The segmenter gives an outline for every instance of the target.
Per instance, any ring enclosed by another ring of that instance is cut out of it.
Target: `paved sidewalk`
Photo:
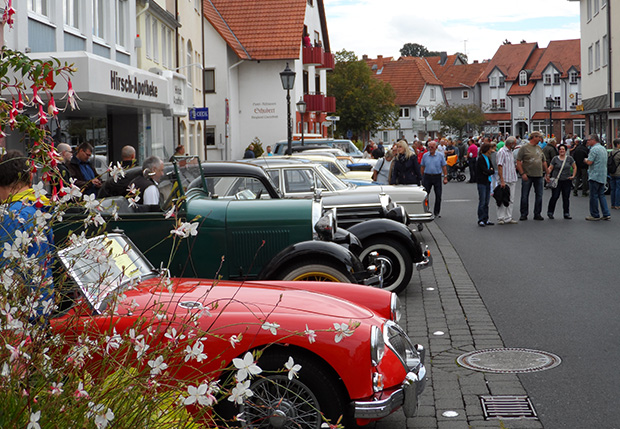
[[[424,345],[427,350],[426,365],[428,371],[427,386],[421,398],[417,417],[407,419],[401,411],[367,427],[378,429],[414,428],[418,429],[520,428],[543,428],[539,420],[525,419],[485,420],[480,401],[480,395],[527,395],[517,375],[476,372],[459,366],[455,361],[460,355],[474,350],[505,347],[503,342],[459,256],[439,227],[434,223],[429,223],[420,235],[430,248],[433,259],[433,266],[416,273],[406,292],[400,295],[406,307],[406,328],[413,341]],[[445,417],[444,412],[457,412],[456,417]]]

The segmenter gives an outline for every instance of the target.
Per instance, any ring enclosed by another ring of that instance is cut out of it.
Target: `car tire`
[[[462,182],[465,181],[466,177],[464,173],[458,173],[458,174],[457,178],[458,182]]]
[[[384,262],[386,269],[383,281],[383,289],[398,293],[404,290],[410,282],[413,272],[413,264],[412,259],[408,252],[400,243],[393,239],[385,237],[372,237],[362,242],[363,248],[360,258],[366,266],[368,263],[368,255],[373,251],[379,252],[378,262]]]
[[[348,397],[338,379],[338,375],[322,362],[305,354],[276,349],[266,351],[257,363],[263,373],[252,381],[250,389],[253,393],[240,407],[244,422],[243,428],[262,428],[291,427],[309,429],[319,429],[323,422],[323,415],[334,425],[342,415],[341,423],[347,425],[351,419],[348,403]],[[296,364],[302,365],[296,376],[290,380],[284,366],[291,356]]]
[[[325,281],[334,282],[357,283],[352,275],[334,267],[329,264],[318,262],[303,262],[301,263],[294,264],[280,272],[279,279],[287,281]]]

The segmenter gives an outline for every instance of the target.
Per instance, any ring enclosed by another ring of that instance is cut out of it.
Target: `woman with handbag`
[[[570,215],[570,195],[572,183],[577,170],[575,161],[568,153],[566,144],[561,144],[558,149],[559,154],[552,159],[547,171],[546,178],[548,182],[548,187],[552,189],[552,195],[549,201],[548,206],[547,215],[549,219],[554,219],[554,215],[555,207],[560,195],[562,194],[564,219],[573,219]]]

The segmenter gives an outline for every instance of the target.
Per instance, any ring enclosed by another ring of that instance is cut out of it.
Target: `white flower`
[[[192,236],[196,236],[198,232],[197,227],[198,229],[199,223],[195,222],[190,223],[186,222],[182,222],[178,227],[170,231],[171,235],[176,235],[182,238],[187,238],[191,235]]]
[[[274,335],[277,335],[277,330],[280,326],[279,324],[270,322],[264,322],[261,329],[268,330]]]
[[[40,181],[39,183],[35,184],[33,184],[32,188],[34,191],[35,198],[38,199],[47,194],[47,192],[44,188],[44,184]]]
[[[250,379],[242,383],[238,382],[237,384],[232,390],[231,394],[228,398],[229,401],[234,402],[238,404],[242,404],[245,397],[253,396],[253,392],[249,389],[250,385]]]
[[[201,362],[208,357],[203,353],[204,349],[204,345],[201,340],[197,340],[192,347],[188,345],[185,350],[186,355],[185,358],[185,362],[195,358],[197,362]]]
[[[316,334],[314,330],[309,329],[307,324],[306,323],[306,328],[304,332],[304,336],[305,334],[308,338],[310,344],[314,343],[316,340],[317,335]]]
[[[150,372],[151,376],[154,377],[164,371],[168,368],[168,365],[164,362],[164,358],[160,355],[154,360],[150,360],[148,361],[148,365],[152,368]]]
[[[289,380],[291,380],[295,377],[297,377],[297,372],[301,369],[301,365],[297,364],[295,364],[293,358],[289,357],[288,361],[285,363],[285,367],[288,371],[288,376]]]
[[[134,345],[134,349],[137,353],[136,358],[139,360],[143,357],[150,346],[146,344],[144,339],[141,339],[136,341]]]
[[[117,349],[119,348],[121,343],[122,343],[122,339],[120,335],[116,332],[115,327],[111,336],[107,336],[105,337],[106,349],[106,353],[109,353],[110,349]]]
[[[199,386],[195,387],[192,385],[188,386],[188,392],[189,396],[183,399],[183,405],[190,405],[196,403],[203,405],[209,406],[213,405],[217,401],[213,395],[213,391],[216,384],[203,383]]]
[[[255,363],[254,358],[251,352],[247,352],[242,359],[238,358],[233,358],[233,365],[238,369],[236,377],[239,382],[245,380],[249,376],[260,374],[263,370]]]
[[[50,388],[50,393],[54,395],[59,395],[64,392],[63,391],[62,386],[63,388],[63,384],[61,381],[60,383],[52,382],[52,386]]]
[[[38,422],[39,422],[41,411],[36,411],[38,412],[32,413],[30,414],[29,425],[28,423],[27,429],[39,429],[41,428]]]
[[[185,338],[185,335],[181,333],[177,333],[176,329],[174,328],[170,328],[166,333],[164,336],[174,343],[176,344],[179,341]]]
[[[20,255],[19,247],[14,244],[10,244],[6,242],[4,244],[4,248],[3,257],[7,259],[12,259],[10,258],[16,259],[20,258],[21,254]]]
[[[114,181],[116,183],[120,177],[125,177],[125,171],[122,167],[119,161],[117,163],[114,167],[113,163],[110,163],[108,170],[110,171],[110,175]]]
[[[102,429],[106,428],[110,422],[114,419],[115,415],[109,408],[107,408],[102,404],[94,404],[94,402],[89,402],[89,406],[91,410],[87,413],[87,417],[92,418],[94,415],[94,419],[96,427]]]
[[[89,194],[91,195],[86,194],[88,195],[83,195],[84,204],[84,208],[88,209],[90,211],[95,211],[100,209],[100,201],[97,200],[95,194]]]
[[[28,232],[17,230],[13,233],[15,233],[15,238],[14,242],[15,246],[20,247],[22,247],[26,249],[30,246],[32,239],[28,233]]]
[[[335,339],[335,343],[339,343],[343,338],[351,336],[354,332],[354,328],[353,330],[347,323],[338,324],[340,323],[334,323],[335,333],[336,331]]]
[[[229,339],[229,341],[232,347],[235,348],[235,344],[240,342],[242,339],[242,334],[238,335],[240,336],[234,335],[232,335]]]
[[[165,214],[165,219],[169,219],[169,218],[177,216],[176,215],[176,206],[172,206]]]
[[[78,386],[74,393],[74,396],[77,398],[85,397],[88,398],[89,396],[88,392],[84,389],[83,382],[80,381]]]

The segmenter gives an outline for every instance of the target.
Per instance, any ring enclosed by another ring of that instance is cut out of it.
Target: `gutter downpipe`
[[[229,125],[228,123],[229,130],[226,130],[227,134],[226,133],[225,150],[226,160],[230,160],[232,157],[231,149],[229,141],[230,135],[230,124],[231,118],[229,115]],[[230,101],[232,88],[231,81],[231,71],[245,61],[241,60],[229,67],[228,72],[228,89],[229,99]],[[237,104],[238,102],[238,94],[237,96]]]

